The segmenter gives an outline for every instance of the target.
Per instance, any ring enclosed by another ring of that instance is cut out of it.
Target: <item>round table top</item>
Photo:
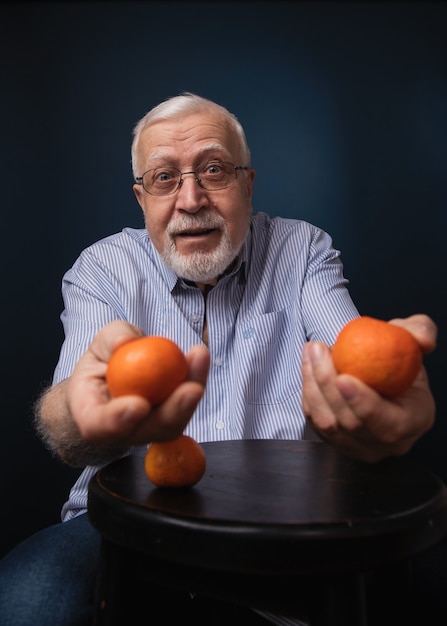
[[[157,488],[146,478],[143,456],[126,457],[101,469],[92,480],[89,487],[89,515],[93,524],[111,541],[166,559],[201,566],[222,569],[240,568],[297,573],[359,568],[364,569],[410,557],[431,546],[445,534],[447,527],[447,490],[443,482],[428,470],[406,458],[391,459],[375,464],[366,464],[349,459],[327,444],[318,442],[274,440],[239,440],[202,444],[207,458],[206,473],[193,488],[175,489]]]

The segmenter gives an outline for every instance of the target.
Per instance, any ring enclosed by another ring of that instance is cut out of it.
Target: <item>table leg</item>
[[[127,550],[109,542],[103,538],[101,544],[99,567],[96,584],[94,610],[92,626],[121,626],[129,621],[129,592],[132,588],[132,569],[129,565],[129,558]],[[123,572],[127,573],[123,576]]]
[[[309,626],[384,626],[397,624],[404,613],[405,603],[408,599],[408,565],[391,568],[392,584],[380,573],[376,576],[377,586],[371,584],[371,574],[349,573],[318,577],[288,579],[248,576],[233,573],[230,577],[222,572],[210,572],[203,579],[203,572],[176,563],[175,568],[169,563],[130,551],[102,538],[102,542],[95,600],[93,626],[121,626],[132,621],[131,614],[136,611],[138,580],[146,580],[177,589],[191,589],[206,596],[215,596],[224,601],[239,602],[248,606],[256,606],[259,598],[263,601],[272,594],[277,610],[269,607],[269,611],[281,613],[281,605],[288,614],[295,614],[301,602],[293,596],[298,592],[305,601],[299,613],[306,614]]]
[[[321,582],[321,586],[313,600],[309,609],[309,616],[310,626],[367,626],[367,618],[364,574],[359,573],[334,576]]]

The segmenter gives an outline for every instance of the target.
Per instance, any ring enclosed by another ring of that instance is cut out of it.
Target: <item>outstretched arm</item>
[[[209,353],[204,346],[196,346],[188,353],[189,378],[176,389],[166,401],[154,408],[146,399],[136,396],[111,397],[108,391],[105,378],[108,361],[113,351],[121,344],[142,335],[140,330],[126,322],[116,321],[105,326],[96,336],[88,349],[78,362],[71,376],[57,385],[46,390],[36,404],[35,417],[38,431],[48,447],[69,465],[80,466],[102,464],[125,453],[131,445],[141,445],[154,440],[162,440],[174,438],[182,433],[203,394],[209,366]]]

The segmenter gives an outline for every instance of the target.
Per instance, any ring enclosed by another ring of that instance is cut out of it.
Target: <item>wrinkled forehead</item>
[[[147,127],[141,134],[138,146],[139,161],[146,167],[155,162],[167,161],[173,163],[193,164],[202,158],[206,158],[213,155],[239,164],[242,150],[239,136],[230,122],[224,115],[214,112],[188,114],[174,119],[158,120]]]

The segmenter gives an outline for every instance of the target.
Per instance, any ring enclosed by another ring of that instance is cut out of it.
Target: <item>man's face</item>
[[[188,174],[183,177],[183,183],[177,191],[167,196],[153,196],[146,192],[141,185],[134,185],[134,191],[144,214],[146,227],[153,243],[163,259],[178,275],[198,283],[215,283],[219,275],[225,271],[237,255],[247,235],[252,209],[252,186],[255,174],[254,169],[238,171],[237,181],[226,189],[210,191],[203,189],[196,181],[194,175]],[[138,151],[141,174],[152,168],[172,166],[183,172],[194,171],[205,162],[218,160],[232,163],[237,166],[248,165],[241,162],[240,147],[238,138],[221,115],[215,112],[189,114],[177,120],[160,121],[147,128],[141,135]]]

